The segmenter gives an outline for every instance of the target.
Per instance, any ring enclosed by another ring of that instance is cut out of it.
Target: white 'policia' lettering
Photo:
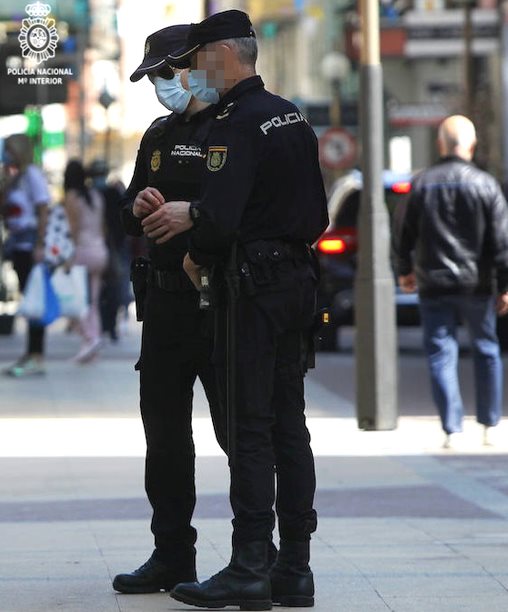
[[[276,116],[262,124],[260,128],[264,135],[267,135],[268,131],[272,128],[278,128],[297,123],[302,122],[306,122],[306,120],[302,114],[297,112],[286,113],[284,116]]]
[[[184,157],[204,157],[199,146],[179,144],[176,144],[171,152],[171,156]]]

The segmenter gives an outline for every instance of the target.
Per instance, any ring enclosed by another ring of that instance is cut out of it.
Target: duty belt
[[[291,259],[296,260],[309,258],[310,248],[308,244],[302,241],[291,242],[278,239],[261,239],[241,244],[241,246],[252,263],[268,258],[273,262]]]
[[[165,291],[172,292],[181,292],[195,290],[193,285],[186,273],[182,270],[161,270],[152,268],[150,272],[150,280],[152,284]]]

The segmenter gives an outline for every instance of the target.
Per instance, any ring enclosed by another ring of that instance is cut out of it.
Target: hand
[[[399,286],[404,293],[413,293],[417,291],[416,276],[413,272],[407,275],[402,275],[398,277]]]
[[[133,208],[133,215],[138,218],[143,218],[157,210],[164,202],[164,198],[160,192],[154,187],[148,187],[138,193],[134,201]]]
[[[185,256],[183,263],[183,268],[186,273],[198,291],[202,290],[201,279],[201,266],[199,266],[193,262],[188,253]]]
[[[507,314],[508,312],[508,292],[507,292],[500,294],[497,299],[496,310],[499,316],[503,316]]]
[[[165,202],[157,211],[151,214],[142,221],[143,231],[147,237],[156,239],[156,244],[161,244],[166,242],[176,235],[188,230],[192,227],[193,223],[189,215],[190,202],[182,201]]]

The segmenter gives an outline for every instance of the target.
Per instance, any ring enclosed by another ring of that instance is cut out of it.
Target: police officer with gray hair
[[[205,269],[212,267],[230,284],[232,269],[237,271],[235,302],[228,304],[228,316],[236,313],[236,336],[233,343],[236,380],[232,383],[236,401],[235,423],[229,429],[231,484],[230,497],[234,515],[231,563],[206,582],[178,584],[170,593],[175,599],[193,605],[217,608],[235,604],[244,610],[270,610],[273,603],[306,607],[314,604],[314,585],[309,563],[309,542],[317,523],[313,503],[315,488],[314,462],[304,415],[304,361],[301,356],[313,324],[318,273],[311,246],[328,225],[326,198],[319,166],[317,139],[300,111],[291,103],[266,91],[255,69],[257,50],[256,37],[248,16],[239,10],[220,12],[191,27],[185,47],[168,57],[169,63],[190,58],[189,87],[197,98],[217,103],[217,113],[205,145],[206,167],[201,196],[190,203],[172,203],[168,220],[171,234],[192,227],[184,268],[198,288]],[[226,348],[224,290],[218,296],[217,361],[224,369]],[[274,566],[269,565],[270,542],[275,521],[274,502],[278,519],[281,546]]]
[[[157,98],[172,113],[154,121],[142,138],[132,179],[123,198],[123,222],[127,233],[137,236],[146,235],[150,260],[140,259],[133,261],[133,275],[139,319],[143,319],[141,355],[136,368],[140,373],[140,406],[147,446],[145,469],[145,487],[153,512],[151,526],[155,542],[155,549],[147,562],[131,573],[117,575],[113,582],[114,589],[123,593],[146,593],[169,590],[182,580],[196,580],[195,554],[196,529],[190,524],[196,499],[194,477],[195,461],[191,422],[194,381],[199,377],[207,396],[218,441],[225,446],[220,432],[222,419],[214,369],[211,364],[212,332],[208,313],[199,310],[199,295],[182,268],[182,261],[188,249],[188,235],[183,233],[168,241],[166,217],[170,200],[195,198],[199,195],[205,167],[201,145],[215,114],[209,103],[199,101],[185,88],[186,70],[169,67],[165,62],[166,54],[185,42],[189,25],[176,25],[159,30],[146,39],[144,60],[130,78],[136,82],[146,74],[154,85]]]

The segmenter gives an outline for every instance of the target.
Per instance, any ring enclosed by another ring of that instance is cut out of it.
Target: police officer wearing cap
[[[203,267],[225,268],[227,280],[232,252],[237,251],[234,264],[238,273],[236,360],[236,404],[235,451],[230,457],[233,522],[233,552],[230,565],[206,582],[179,584],[170,593],[175,599],[193,605],[215,608],[238,604],[244,610],[270,610],[272,602],[305,608],[314,604],[314,585],[309,563],[309,540],[317,525],[314,507],[315,473],[304,409],[302,346],[306,345],[314,315],[317,274],[311,246],[328,225],[326,199],[318,161],[317,138],[295,105],[266,91],[255,69],[257,50],[255,35],[248,16],[239,10],[220,12],[191,27],[186,46],[168,58],[169,63],[191,58],[189,85],[196,98],[218,103],[215,118],[207,140],[205,176],[201,196],[191,204],[180,202],[171,207],[170,234],[192,227],[189,252],[183,266],[198,287]],[[276,563],[269,569],[269,544],[274,524],[274,502],[278,518],[280,548]],[[219,324],[218,359],[224,364],[224,324]]]
[[[165,217],[170,200],[189,200],[198,196],[205,167],[201,143],[215,115],[207,103],[196,100],[182,85],[186,78],[186,70],[172,69],[163,61],[167,54],[184,43],[190,26],[178,25],[165,28],[149,36],[146,41],[144,60],[130,78],[136,82],[146,74],[154,84],[158,100],[173,113],[155,120],[142,138],[131,182],[123,198],[123,223],[128,234],[148,236],[150,261],[135,261],[134,275],[142,277],[138,286],[146,283],[146,296],[136,295],[137,306],[144,307],[141,355],[136,368],[140,373],[140,405],[147,446],[145,470],[145,488],[153,510],[151,526],[156,548],[146,563],[132,573],[116,575],[112,586],[122,593],[145,593],[169,590],[178,582],[196,579],[195,558],[196,530],[190,525],[195,502],[194,465],[195,460],[191,426],[193,386],[197,376],[202,381],[209,403],[217,437],[220,443],[220,410],[214,373],[210,360],[213,326],[208,325],[207,314],[199,310],[199,295],[182,268],[182,261],[188,249],[188,235],[183,233],[169,241]]]

